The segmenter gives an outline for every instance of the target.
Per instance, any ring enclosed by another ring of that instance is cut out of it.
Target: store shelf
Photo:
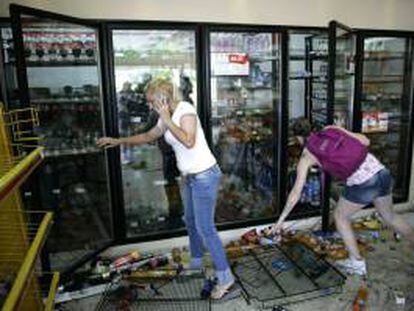
[[[391,53],[383,51],[379,51],[377,52],[366,52],[364,57],[364,61],[381,61],[396,60],[400,60],[404,61],[405,60],[405,56],[404,53]]]
[[[81,104],[99,104],[99,98],[92,99],[90,98],[45,98],[41,99],[31,99],[31,104]]]
[[[403,76],[399,75],[375,75],[377,76],[364,75],[363,77],[363,81],[361,81],[365,84],[384,83],[402,83],[403,81]]]
[[[47,158],[51,158],[67,156],[72,156],[85,155],[96,154],[102,152],[102,149],[96,149],[98,148],[91,150],[62,150],[50,151],[46,150],[45,153],[45,157]]]
[[[326,54],[312,54],[312,52],[310,52],[310,56],[309,54],[310,59],[315,60],[322,60],[327,61],[328,59],[328,55]]]
[[[202,272],[188,270],[187,275],[177,275],[175,271],[167,271],[165,272],[172,272],[172,276],[166,277],[144,278],[136,277],[132,280],[136,284],[140,284],[151,283],[151,289],[147,286],[138,286],[132,290],[137,298],[132,301],[128,304],[128,310],[138,310],[143,311],[147,310],[172,311],[211,311],[211,299],[201,299],[200,294],[202,291],[206,277]],[[96,310],[105,311],[120,310],[120,302],[131,295],[131,287],[121,282],[107,284],[105,291],[96,307]]]
[[[291,80],[306,80],[311,79],[314,77],[310,76],[292,76],[288,78]]]
[[[289,60],[294,61],[305,61],[306,59],[307,58],[303,55],[290,55],[289,58]]]
[[[345,282],[346,277],[324,260],[315,255],[312,251],[301,245],[271,246],[273,247],[258,248],[251,250],[246,254],[240,258],[232,259],[233,272],[241,285],[244,292],[249,303],[253,304],[255,308],[260,310],[269,309],[276,305],[282,305],[294,302],[305,300],[336,293],[340,291]]]
[[[384,102],[398,102],[402,100],[402,98],[375,98],[377,99],[372,98],[370,99],[361,99],[361,102],[375,103]]]
[[[245,86],[246,89],[251,90],[271,90],[274,88],[267,86]]]
[[[43,159],[43,147],[39,147],[34,150],[31,153],[16,164],[11,167],[5,174],[1,176],[0,181],[0,201],[4,199],[21,185],[33,171],[41,162]]]
[[[70,61],[69,60],[63,61],[26,61],[26,66],[29,67],[74,67],[93,66],[97,66],[97,63],[95,59],[91,60],[84,60],[74,61],[76,60]]]

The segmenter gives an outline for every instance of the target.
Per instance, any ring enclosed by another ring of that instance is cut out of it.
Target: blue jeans
[[[181,185],[181,194],[184,205],[184,220],[188,231],[192,261],[190,265],[194,268],[201,267],[204,250],[207,250],[211,255],[219,285],[227,284],[233,280],[233,278],[222,244],[217,232],[214,221],[215,209],[218,190],[222,173],[217,164],[207,170],[197,174],[184,176]]]

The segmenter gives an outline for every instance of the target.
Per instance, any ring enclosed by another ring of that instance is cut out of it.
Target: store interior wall
[[[64,14],[87,18],[122,19],[132,19],[182,21],[203,21],[227,23],[277,24],[315,26],[326,26],[329,20],[335,19],[353,27],[389,29],[414,30],[414,20],[411,15],[414,10],[414,1],[410,0],[308,0],[257,0],[253,2],[249,0],[189,0],[123,0],[119,1],[105,0],[93,0],[89,1],[75,0],[57,0],[53,1],[43,0],[1,0],[0,5],[0,16],[8,16],[10,2],[57,12]]]

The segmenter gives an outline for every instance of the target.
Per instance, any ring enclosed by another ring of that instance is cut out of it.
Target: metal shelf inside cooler
[[[207,311],[211,310],[211,300],[201,300],[200,295],[204,285],[205,277],[204,273],[197,273],[188,275],[179,275],[172,278],[149,278],[140,280],[137,282],[129,282],[110,285],[98,305],[97,310],[117,310],[122,308],[126,303],[128,306],[128,310],[159,310],[172,311],[176,310],[185,311],[192,311],[194,310]],[[131,284],[134,289],[131,289]]]
[[[241,258],[234,260],[232,265],[234,273],[241,285],[248,299],[260,303],[263,307],[273,305],[277,303],[281,304],[313,298],[339,292],[346,278],[332,266],[324,260],[317,257],[312,251],[301,245],[279,247],[275,246],[266,248],[253,250],[248,254]]]

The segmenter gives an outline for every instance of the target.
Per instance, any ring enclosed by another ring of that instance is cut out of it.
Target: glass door
[[[116,99],[118,131],[120,136],[134,135],[148,130],[157,123],[158,117],[154,111],[150,111],[146,101],[145,88],[148,82],[153,78],[160,77],[171,80],[177,87],[183,99],[197,106],[198,101],[197,92],[196,32],[194,27],[183,27],[171,25],[163,28],[152,28],[135,26],[128,28],[121,24],[111,26],[110,37],[112,41],[114,88],[113,92]],[[176,165],[175,155],[171,147],[161,137],[157,142],[141,146],[133,147],[126,146],[121,148],[120,156],[122,175],[122,187],[124,206],[126,233],[127,238],[152,234],[160,234],[185,227],[182,219],[183,211],[179,188],[180,175]]]
[[[275,165],[278,151],[278,129],[277,113],[281,100],[281,34],[268,31],[232,29],[228,30],[224,29],[210,29],[208,37],[209,43],[209,80],[212,148],[223,171],[223,177],[217,205],[216,219],[220,223],[265,219],[275,216],[277,189],[276,182],[277,178]]]
[[[0,45],[1,54],[0,58],[1,60],[0,68],[1,66],[0,83],[1,90],[0,93],[0,97],[9,108],[17,108],[18,104],[18,95],[16,64],[15,52],[13,40],[12,30],[10,22],[2,21],[0,23]]]
[[[329,56],[331,67],[332,80],[329,80],[332,87],[328,100],[332,106],[333,120],[332,120],[334,124],[353,131],[353,109],[355,82],[355,65],[356,43],[356,33],[350,28],[335,21],[332,21],[329,25],[330,36],[329,38],[332,51]]]
[[[404,35],[377,34],[361,33],[362,53],[362,66],[360,92],[360,115],[359,126],[363,133],[367,135],[371,142],[370,149],[390,170],[394,179],[394,200],[403,201],[408,198],[412,144],[412,111],[413,100],[412,65],[413,57],[412,38]]]
[[[336,21],[329,22],[329,63],[328,86],[329,118],[329,124],[334,124],[352,131],[357,131],[354,125],[354,106],[355,84],[356,41],[356,33],[350,28]],[[344,184],[335,180],[330,183],[330,195],[333,199],[338,200],[343,188]]]
[[[112,241],[111,209],[111,200],[108,182],[107,161],[105,153],[95,147],[95,139],[104,135],[103,101],[98,36],[97,28],[86,24],[77,19],[24,7],[11,5],[14,40],[17,52],[17,62],[20,70],[19,83],[23,104],[38,107],[40,119],[40,127],[35,129],[41,139],[41,143],[45,148],[45,162],[32,184],[35,200],[28,199],[28,208],[46,209],[54,212],[54,223],[47,246],[51,269],[65,270],[81,259],[90,255]]]
[[[306,100],[307,111],[307,115],[313,126],[317,128],[321,128],[329,123],[328,118],[328,108],[327,89],[328,81],[327,83],[328,67],[328,36],[326,32],[320,33],[307,37],[305,44],[306,66],[309,72],[308,88],[308,92]]]
[[[304,117],[312,121],[326,123],[326,102],[327,76],[327,36],[328,32],[323,30],[305,30],[292,30],[289,34],[289,105],[288,109],[289,125],[287,149],[287,189],[286,197],[293,186],[296,179],[296,170],[302,151],[302,147],[297,139],[293,134],[291,128],[296,119]],[[291,214],[294,218],[301,217],[309,217],[315,215],[321,215],[322,183],[321,174],[315,166],[311,171],[305,184],[300,199]],[[322,109],[318,111],[318,106]]]

